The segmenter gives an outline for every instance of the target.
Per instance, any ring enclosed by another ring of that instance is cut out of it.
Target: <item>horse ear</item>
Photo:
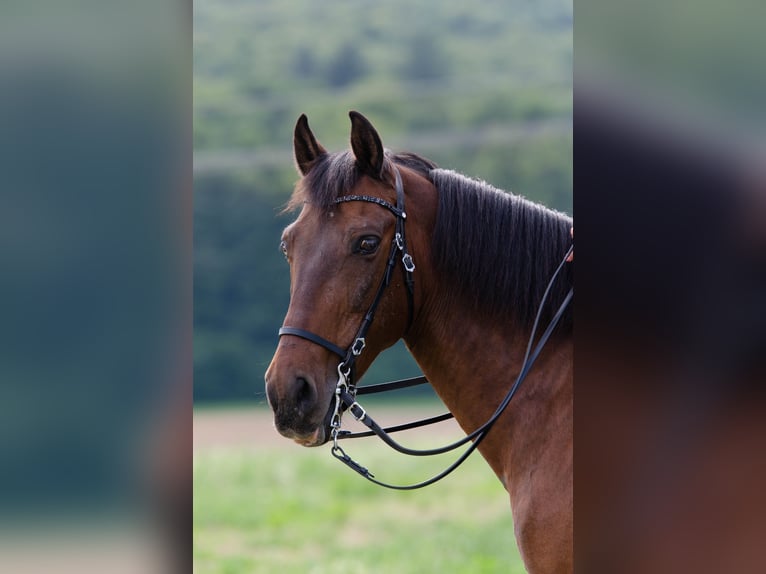
[[[350,111],[349,114],[352,124],[351,135],[351,144],[358,166],[367,174],[377,179],[381,178],[383,168],[384,156],[384,149],[380,137],[370,122],[361,114],[355,111]]]
[[[301,175],[306,175],[310,170],[315,160],[326,152],[322,145],[318,143],[309,126],[306,114],[301,114],[296,124],[294,132],[294,154],[297,167]]]

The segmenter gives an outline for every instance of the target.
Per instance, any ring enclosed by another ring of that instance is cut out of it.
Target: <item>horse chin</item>
[[[292,439],[299,445],[307,447],[315,447],[320,446],[326,443],[329,434],[323,426],[320,426],[311,434],[305,437],[296,438]]]
[[[293,437],[294,442],[302,446],[311,447],[318,447],[328,442],[331,435],[331,427],[330,423],[334,410],[332,404],[321,424],[310,434],[298,437]]]

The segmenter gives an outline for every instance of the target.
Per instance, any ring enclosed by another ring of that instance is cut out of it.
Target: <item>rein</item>
[[[532,347],[538,327],[541,314],[552,285],[573,249],[571,246],[554,273],[541,300],[528,343],[522,367],[516,380],[490,419],[465,437],[443,447],[423,450],[410,449],[399,444],[390,437],[388,433],[442,421],[452,417],[451,413],[420,421],[386,429],[381,428],[366,412],[347,389],[341,375],[336,388],[336,412],[338,412],[338,404],[344,404],[356,419],[372,430],[368,433],[344,434],[333,426],[333,437],[334,443],[331,452],[335,457],[371,482],[384,487],[397,490],[414,490],[430,485],[446,477],[464,462],[480,444],[508,405],[540,354],[573,297],[573,288],[570,289],[561,305],[549,323],[532,352]],[[349,457],[338,444],[339,439],[376,435],[393,449],[404,454],[415,456],[433,456],[451,451],[473,440],[472,444],[464,451],[456,461],[440,473],[427,480],[411,485],[394,485],[377,480],[371,472]],[[420,380],[418,378],[375,386],[384,387],[397,388],[397,384]],[[419,382],[403,385],[410,386]]]
[[[385,392],[427,383],[425,376],[357,388],[355,382],[354,364],[366,345],[365,338],[385,289],[389,285],[397,254],[401,251],[408,302],[408,331],[413,319],[414,307],[414,263],[406,248],[404,225],[406,218],[402,180],[398,169],[393,165],[397,198],[396,206],[380,198],[361,195],[349,195],[335,199],[335,204],[352,201],[364,201],[380,205],[396,215],[395,233],[384,274],[374,299],[363,320],[351,345],[345,350],[320,336],[303,329],[292,327],[281,327],[278,336],[291,335],[303,338],[321,346],[340,357],[333,412],[330,422],[333,456],[374,484],[396,490],[414,490],[435,483],[448,475],[461,465],[480,444],[508,405],[546,344],[573,297],[572,287],[532,351],[541,315],[552,286],[573,250],[572,244],[553,274],[540,302],[529,339],[521,369],[514,383],[491,417],[482,425],[461,439],[442,447],[431,449],[411,449],[401,445],[390,437],[391,433],[436,423],[453,418],[452,412],[405,424],[384,428],[380,427],[356,400],[356,396]],[[367,469],[349,457],[337,442],[342,439],[368,437],[375,435],[394,450],[411,456],[431,456],[449,452],[473,441],[454,463],[430,479],[411,485],[394,485],[380,481]],[[342,413],[347,410],[371,431],[357,433],[341,430]]]

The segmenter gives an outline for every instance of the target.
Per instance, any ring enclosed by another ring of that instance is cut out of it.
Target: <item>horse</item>
[[[351,111],[351,149],[330,154],[317,140],[303,114],[294,128],[294,156],[300,178],[285,209],[300,212],[296,220],[285,228],[279,245],[290,267],[290,301],[275,354],[265,375],[267,397],[278,433],[304,446],[318,446],[330,441],[337,418],[336,383],[345,372],[337,357],[353,357],[355,376],[360,378],[380,352],[402,339],[437,394],[467,434],[489,420],[521,369],[529,333],[550,278],[570,244],[571,217],[450,170],[438,168],[435,163],[414,153],[395,153],[385,148],[375,127],[360,113]],[[512,401],[477,448],[508,492],[517,544],[529,573],[571,572],[573,568],[573,455],[572,314],[570,305]],[[542,309],[542,320],[548,320],[573,284],[573,263],[567,263],[560,280],[550,287],[550,308]]]

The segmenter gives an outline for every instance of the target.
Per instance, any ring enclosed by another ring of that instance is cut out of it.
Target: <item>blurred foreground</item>
[[[0,207],[0,558],[0,572],[83,574],[191,572],[188,537],[191,511],[191,159],[189,139],[191,89],[188,4],[176,1],[106,2],[92,3],[74,1],[4,2],[0,8]]]
[[[766,353],[766,78],[763,65],[766,42],[762,29],[766,8],[762,2],[684,1],[619,3],[589,0],[577,4],[575,93],[577,252],[575,395],[575,540],[577,571],[585,573],[763,573],[766,568]]]

